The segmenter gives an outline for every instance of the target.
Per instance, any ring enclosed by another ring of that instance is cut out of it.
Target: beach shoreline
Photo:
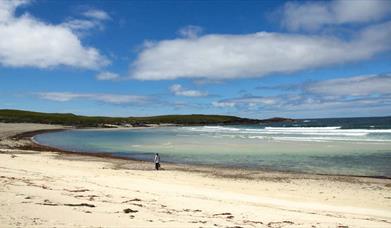
[[[35,143],[29,139],[49,127],[49,131],[63,130],[61,126],[38,125],[31,131],[22,124],[18,125],[19,130],[5,132],[6,124],[0,124],[1,183],[0,196],[2,202],[0,206],[0,223],[9,226],[66,226],[130,226],[159,227],[310,227],[350,226],[355,227],[391,227],[391,179],[385,178],[306,174],[294,173],[260,171],[175,164],[163,164],[164,170],[155,172],[151,162],[109,157],[105,154],[95,154],[64,151]],[[52,209],[74,217],[63,218],[46,212]],[[88,189],[84,194],[83,189]]]

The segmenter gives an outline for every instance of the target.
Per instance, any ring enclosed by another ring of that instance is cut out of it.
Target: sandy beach
[[[391,179],[358,177],[315,175],[218,168],[210,167],[163,164],[163,170],[155,171],[152,163],[102,157],[98,157],[34,149],[30,140],[12,137],[23,132],[47,129],[62,129],[62,126],[35,124],[0,124],[0,227],[391,227]]]

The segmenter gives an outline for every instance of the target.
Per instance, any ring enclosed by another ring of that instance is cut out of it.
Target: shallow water
[[[391,177],[391,129],[343,129],[339,126],[315,127],[266,127],[258,125],[250,125],[248,126],[224,126],[174,127],[143,129],[115,130],[75,130],[43,134],[35,136],[35,140],[39,143],[64,149],[89,152],[107,152],[116,156],[147,160],[152,160],[154,152],[160,153],[163,162],[171,162],[189,164],[200,164],[259,169],[313,173],[350,175],[383,176]]]

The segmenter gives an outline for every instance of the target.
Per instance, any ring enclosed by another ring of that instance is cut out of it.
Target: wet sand
[[[27,226],[86,227],[228,227],[391,227],[391,179],[344,176],[317,175],[220,168],[215,167],[163,164],[163,170],[155,172],[153,163],[112,158],[99,154],[92,156],[70,153],[36,145],[29,140],[30,134],[15,136],[24,132],[48,129],[62,129],[62,126],[34,124],[0,124],[0,225],[7,227]]]

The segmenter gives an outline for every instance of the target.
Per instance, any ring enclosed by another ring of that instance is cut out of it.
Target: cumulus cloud
[[[282,100],[282,98],[277,96],[273,97],[255,96],[247,96],[243,97],[226,99],[224,99],[219,101],[211,102],[214,107],[224,108],[229,107],[229,108],[241,106],[245,106],[254,107],[259,105],[264,106],[268,106],[280,104]]]
[[[189,25],[180,29],[178,32],[179,35],[185,38],[189,38],[192,39],[197,37],[201,34],[203,30],[202,27],[193,25]]]
[[[332,25],[371,22],[380,20],[388,16],[391,11],[391,2],[388,0],[335,0],[331,1],[311,1],[303,2],[297,1],[287,2],[282,9],[282,25],[291,30],[317,30],[322,27],[328,25]]]
[[[274,96],[246,96],[230,98],[212,102],[212,106],[217,108],[228,109],[234,108],[241,111],[244,110],[275,114],[282,113],[286,113],[292,115],[299,113],[308,115],[308,113],[316,113],[316,115],[324,115],[319,111],[327,109],[327,113],[340,113],[345,110],[348,115],[352,116],[352,110],[362,113],[368,112],[372,115],[383,111],[390,107],[391,103],[391,74],[384,74],[382,75],[370,75],[328,80],[306,83],[296,86],[302,89],[296,93],[282,94]],[[369,112],[373,110],[378,112]]]
[[[177,96],[197,97],[207,96],[208,94],[205,92],[200,91],[196,90],[189,90],[184,88],[179,84],[175,84],[170,87],[170,91]]]
[[[148,102],[150,98],[145,96],[130,95],[114,94],[87,93],[81,93],[61,92],[42,92],[37,94],[40,98],[55,101],[64,102],[78,99],[81,100],[88,100],[97,101],[114,104],[140,104]]]
[[[322,81],[307,84],[305,87],[305,90],[310,93],[326,95],[339,96],[363,96],[380,94],[391,94],[391,74],[386,74],[382,75],[374,75],[360,76]]]
[[[285,115],[291,116],[299,114],[304,115],[310,115],[315,112],[318,117],[324,116],[325,113],[333,116],[343,111],[347,111],[347,116],[355,116],[351,112],[363,113],[370,110],[378,110],[377,115],[390,107],[391,103],[391,96],[371,97],[372,96],[360,97],[354,97],[350,98],[336,96],[338,97],[330,96],[325,97],[306,95],[283,95],[272,97],[255,96],[251,97],[242,97],[226,99],[213,102],[212,105],[217,108],[228,109],[234,108],[240,112],[247,111],[254,112],[258,115]]]
[[[98,20],[109,20],[110,18],[110,16],[105,11],[96,9],[88,9],[87,11],[83,12],[83,14],[86,18],[87,17]]]
[[[391,48],[391,21],[378,25],[370,26],[357,32],[351,40],[345,40],[330,36],[303,35],[295,34],[261,32],[252,34],[240,35],[222,35],[212,34],[190,39],[184,39],[164,40],[145,47],[141,52],[131,68],[130,74],[132,78],[142,80],[170,80],[180,78],[189,78],[219,80],[252,77],[259,77],[273,73],[287,73],[295,71],[367,59]]]
[[[120,76],[118,74],[111,72],[106,71],[104,72],[100,72],[100,73],[96,75],[96,79],[99,80],[114,80],[119,79]]]
[[[80,68],[95,69],[108,64],[109,62],[107,58],[100,54],[98,50],[92,47],[83,46],[79,38],[75,32],[67,26],[50,24],[33,17],[28,14],[24,14],[20,16],[15,16],[15,9],[28,2],[26,1],[18,1],[2,0],[0,4],[0,64],[4,66],[17,67],[27,67],[48,68],[58,66],[68,66]]]
[[[61,25],[70,29],[82,35],[84,35],[83,31],[84,32],[85,32],[89,30],[96,29],[103,30],[104,28],[104,22],[110,19],[110,17],[106,12],[102,10],[92,9],[88,9],[88,10],[82,13],[82,15],[87,18],[82,19],[78,18],[72,18],[61,24]]]
[[[103,28],[103,24],[98,21],[91,20],[77,19],[71,19],[61,24],[62,26],[70,29],[76,32],[81,32],[97,28],[102,30]]]
[[[229,101],[220,100],[222,101],[216,101],[212,102],[212,106],[214,107],[221,108],[225,108],[229,107],[231,108],[236,106],[236,102],[232,101],[234,102],[227,100]]]

